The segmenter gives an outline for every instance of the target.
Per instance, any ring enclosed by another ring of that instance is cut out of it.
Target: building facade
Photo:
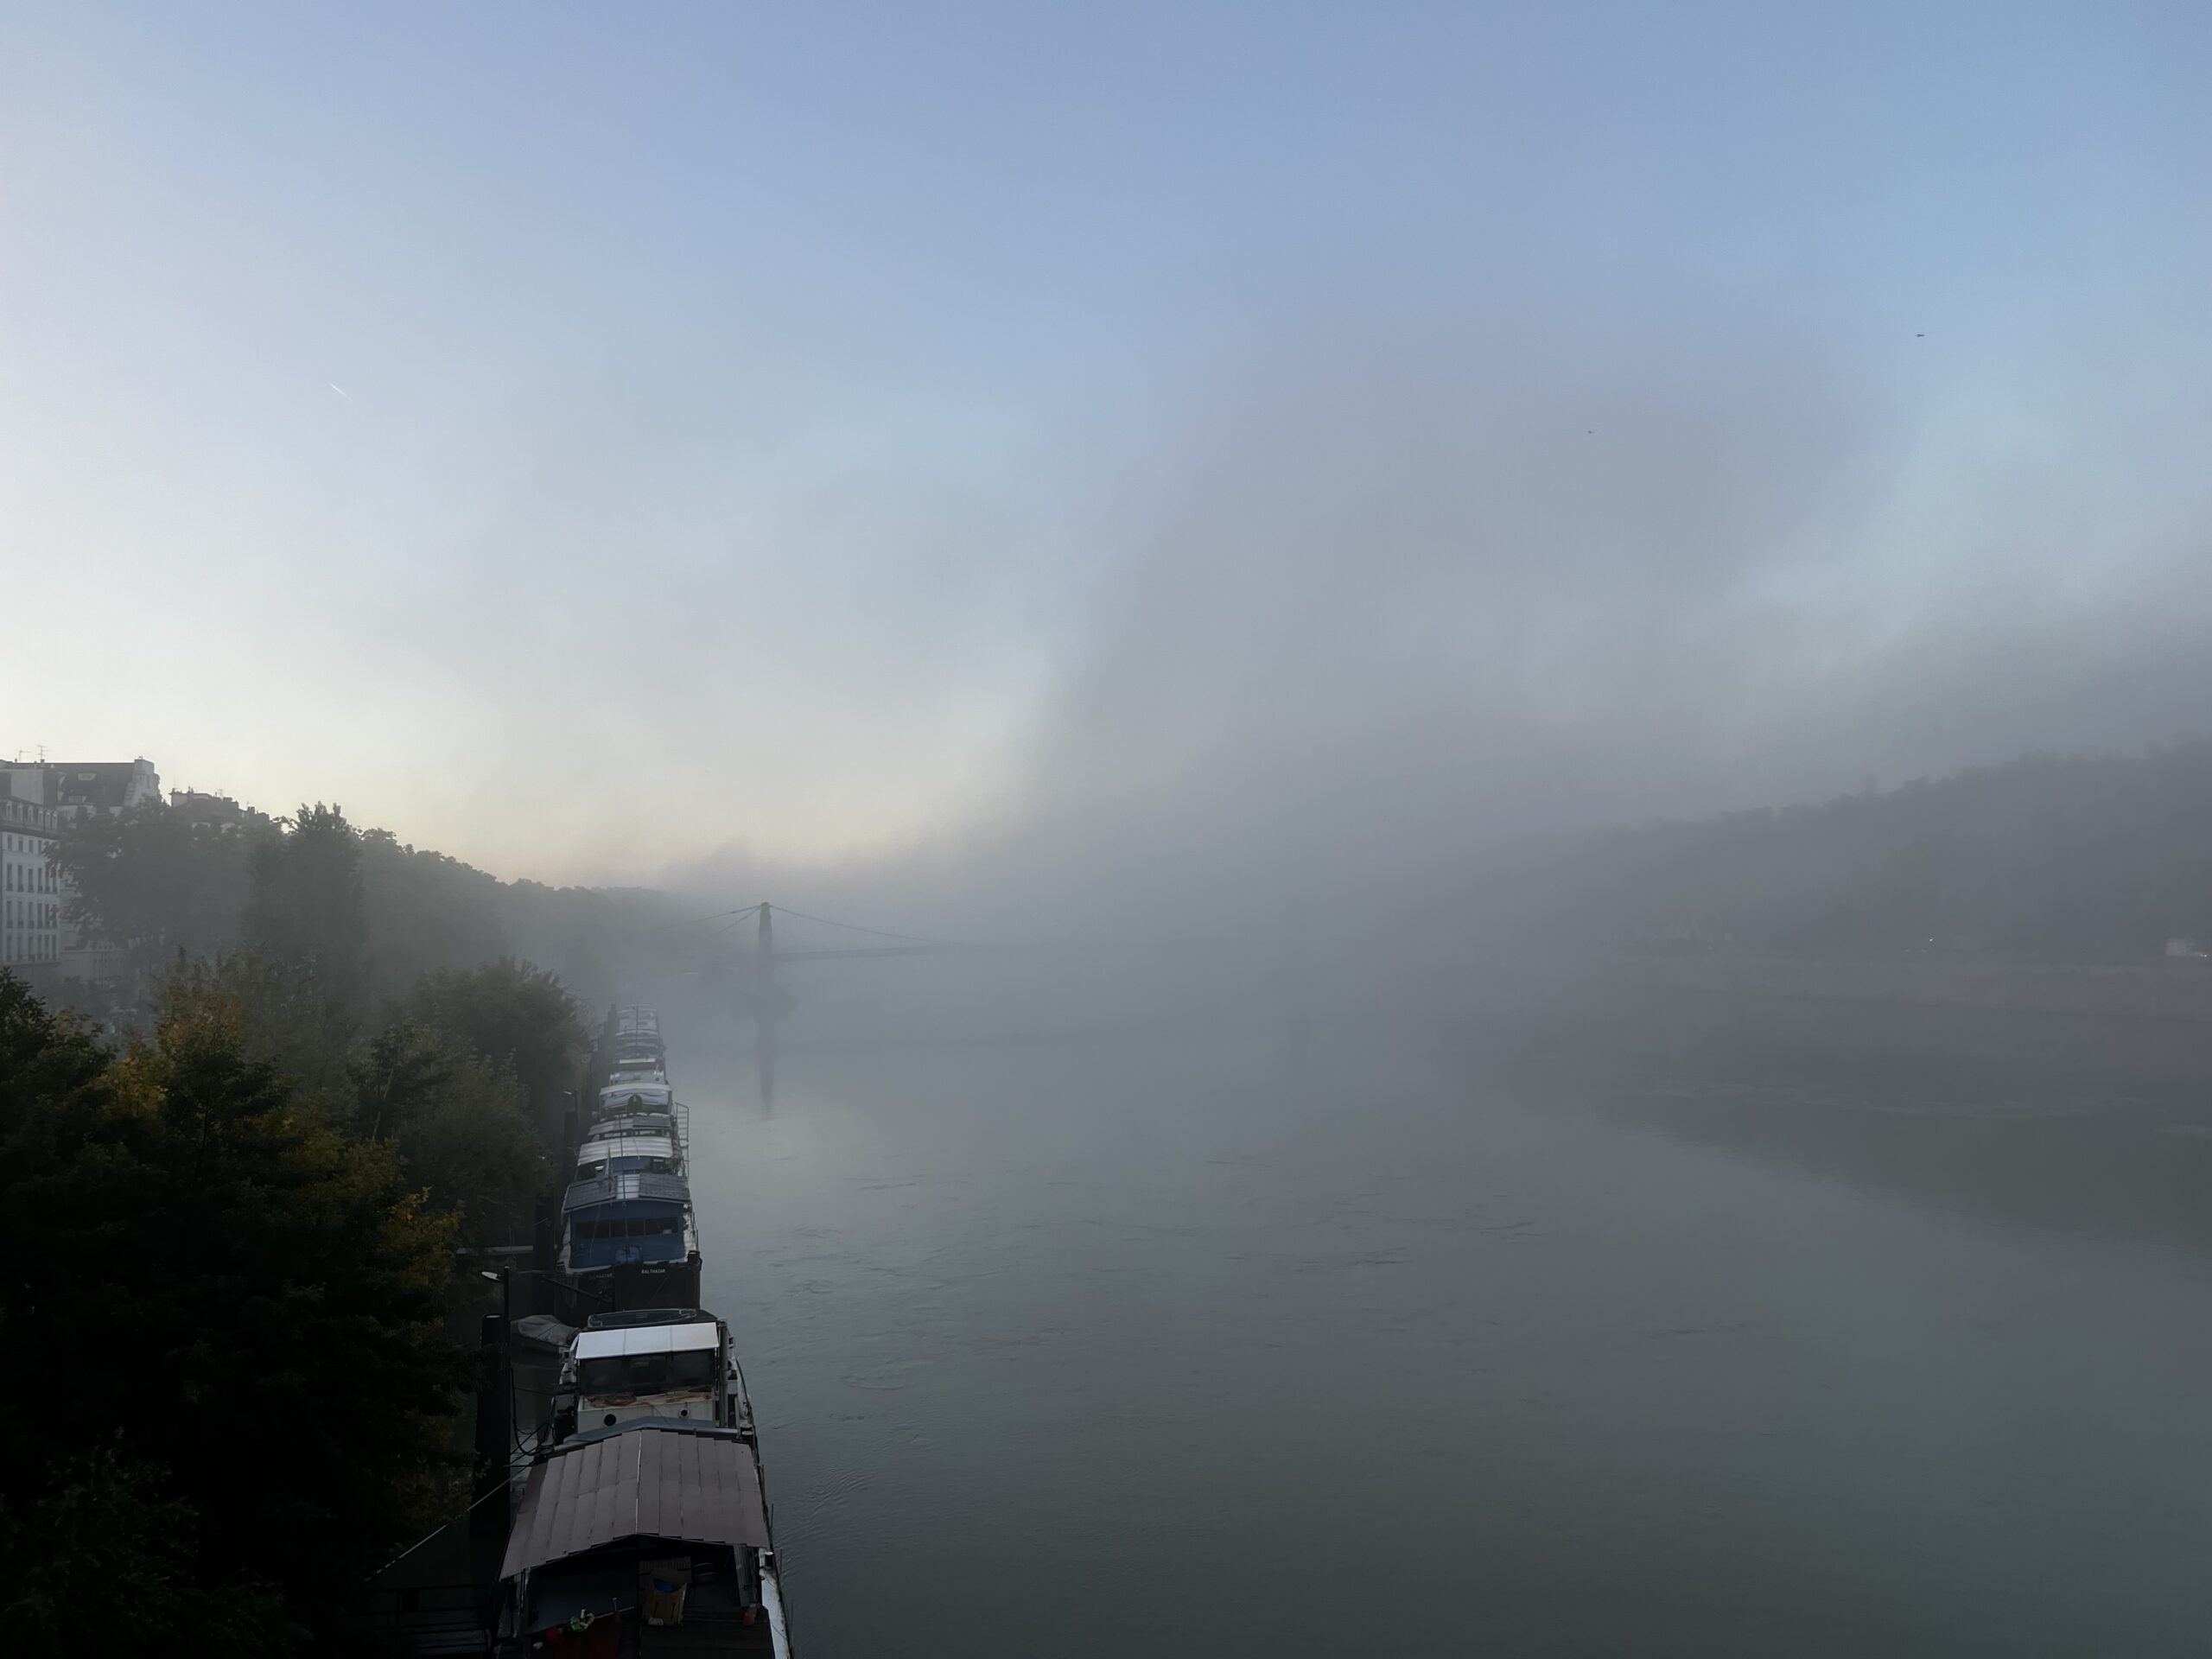
[[[246,809],[233,798],[200,791],[171,789],[168,792],[168,805],[173,815],[195,828],[206,827],[226,830],[245,824],[249,816]]]
[[[76,763],[43,761],[0,764],[0,799],[37,810],[50,826],[46,848],[72,823],[89,817],[111,817],[142,805],[163,804],[159,773],[153,763],[140,756],[127,761]],[[23,961],[50,961],[58,977],[112,983],[126,970],[127,955],[122,946],[92,941],[66,916],[74,893],[54,869],[48,868],[45,878],[49,885],[42,901],[36,893],[8,892],[10,901],[20,897],[35,906],[29,914],[51,917],[37,931],[51,933],[54,948],[49,957]],[[41,866],[48,863],[44,849],[37,856]],[[17,833],[11,826],[6,832],[12,840]]]
[[[59,817],[43,804],[0,793],[0,967],[60,963],[66,926],[61,915],[66,898],[48,856],[59,832]]]
[[[79,763],[42,761],[0,765],[5,789],[19,798],[36,801],[54,810],[63,825],[86,817],[113,817],[138,805],[162,803],[160,775],[153,763],[142,757],[127,761]]]

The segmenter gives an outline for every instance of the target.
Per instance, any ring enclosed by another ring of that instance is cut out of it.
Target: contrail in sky
[[[334,392],[347,401],[351,401],[350,395],[334,383],[327,383]]]

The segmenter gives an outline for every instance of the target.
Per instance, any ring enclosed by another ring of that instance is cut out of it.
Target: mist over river
[[[1266,1019],[1182,1020],[995,1039],[971,1027],[849,1041],[801,1014],[764,1108],[748,1039],[670,1001],[671,1066],[691,1110],[709,1304],[733,1321],[749,1376],[798,1632],[810,1655],[1407,1654],[2149,1654],[2202,1651],[2204,1567],[2212,1538],[2212,1262],[2171,1231],[2037,1220],[2035,1208],[1878,1179],[1882,1160],[1788,1154],[1789,1101],[1675,1098],[1663,1112],[1602,1084],[1534,1090],[1375,1020],[1344,1020],[1301,1053]],[[1867,1110],[1866,1140],[1900,1133],[1898,1113]],[[2145,1156],[2196,1143],[2143,1132]],[[1761,1136],[1715,1128],[1749,1112]]]

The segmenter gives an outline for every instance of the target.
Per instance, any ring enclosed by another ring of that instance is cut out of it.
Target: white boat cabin
[[[672,1087],[664,1080],[611,1083],[600,1089],[598,1098],[602,1110],[621,1106],[632,1109],[666,1109],[674,1100]]]
[[[674,1419],[752,1433],[753,1421],[728,1327],[712,1316],[689,1309],[664,1310],[665,1323],[632,1323],[639,1315],[612,1316],[626,1323],[589,1325],[573,1338],[562,1370],[556,1402],[556,1436],[605,1432],[648,1418]]]

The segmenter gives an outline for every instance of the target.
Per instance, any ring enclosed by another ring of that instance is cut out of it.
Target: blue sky
[[[2131,743],[2179,734],[2197,670],[2171,626],[2195,606],[2203,528],[2212,12],[2184,6],[942,6],[21,8],[0,24],[0,569],[59,663],[16,681],[0,745],[155,757],[170,782],[229,788],[270,806],[319,797],[507,874],[635,879],[735,846],[770,858],[865,857],[1222,774],[1268,799],[1268,753],[1325,731],[1425,812],[1459,814],[1541,734],[1541,818],[1685,810],[1983,759],[2023,741]],[[1984,718],[1929,664],[2048,658],[2083,639],[2095,653],[2020,691]],[[1425,729],[1473,726],[1459,787],[1438,791]],[[1681,764],[1644,775],[1655,683]],[[621,796],[639,777],[660,798],[651,834]],[[2135,609],[2153,591],[2158,641],[2134,648]],[[1500,639],[1553,641],[1502,671]]]

